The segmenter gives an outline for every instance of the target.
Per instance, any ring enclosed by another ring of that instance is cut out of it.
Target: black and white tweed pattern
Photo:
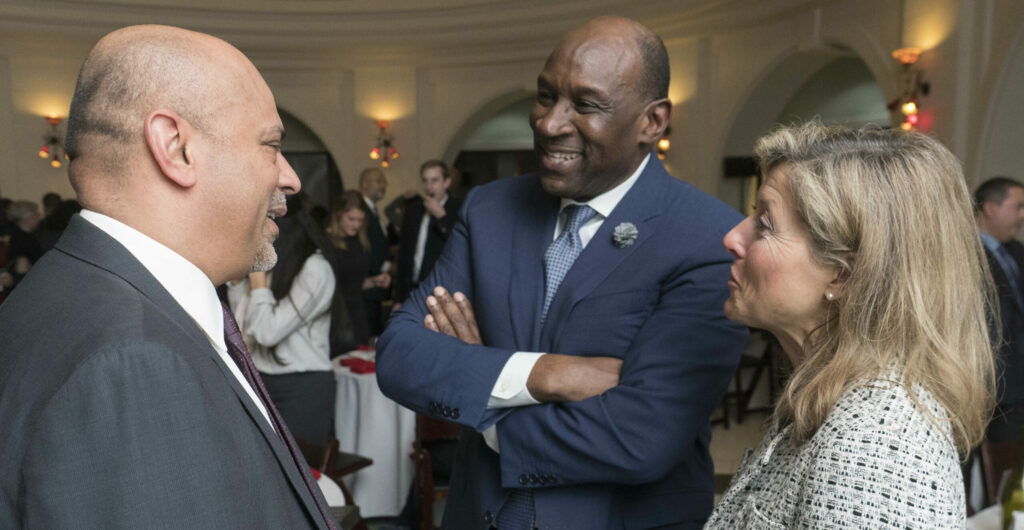
[[[944,409],[930,394],[921,389],[916,390],[919,401],[940,421],[941,429],[931,423],[925,413],[914,404],[903,387],[890,381],[877,381],[854,389],[843,396],[815,435],[801,447],[793,448],[787,427],[770,431],[755,450],[749,451],[728,489],[715,509],[704,529],[773,529],[777,528],[854,529],[898,528],[903,529],[932,529],[965,528],[965,497],[959,460]]]

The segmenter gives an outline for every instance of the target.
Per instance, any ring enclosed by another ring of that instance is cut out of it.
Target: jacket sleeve
[[[578,402],[545,404],[514,409],[498,424],[502,487],[522,487],[520,476],[534,474],[558,478],[554,484],[597,483],[643,484],[659,479],[693,453],[693,445],[707,427],[710,415],[718,404],[736,367],[747,336],[746,328],[727,320],[721,310],[727,293],[728,262],[713,257],[698,266],[679,271],[662,285],[658,302],[625,353],[619,384],[602,395]]]
[[[423,320],[427,313],[425,300],[435,286],[442,285],[451,292],[461,291],[473,301],[473,287],[470,275],[470,227],[465,221],[465,212],[470,201],[468,197],[455,223],[445,248],[429,276],[411,293],[400,309],[393,314],[386,329],[379,340],[376,360],[378,383],[384,394],[412,410],[434,416],[441,416],[479,431],[484,430],[506,412],[500,409],[487,410],[486,406],[491,390],[512,350],[472,345],[425,328]],[[447,416],[440,414],[446,407],[450,410]]]

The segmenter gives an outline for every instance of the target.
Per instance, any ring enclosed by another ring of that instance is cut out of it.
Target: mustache
[[[287,202],[285,194],[280,190],[275,190],[271,198],[268,210],[269,209],[274,209],[280,207],[286,207]]]

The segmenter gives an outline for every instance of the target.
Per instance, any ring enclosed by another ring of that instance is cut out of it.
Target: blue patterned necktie
[[[595,215],[596,211],[586,205],[571,204],[563,210],[566,219],[562,232],[550,245],[544,254],[545,278],[545,292],[544,305],[538,325],[542,327],[545,321],[549,307],[562,281],[582,251],[583,246],[579,233],[580,228]],[[532,489],[514,489],[509,495],[497,518],[496,525],[499,530],[532,530],[534,526],[534,502]]]
[[[596,211],[586,205],[570,204],[563,209],[566,220],[562,233],[551,243],[544,255],[545,277],[545,295],[543,308],[539,323],[542,328],[551,303],[557,292],[562,281],[571,267],[582,251],[583,246],[579,233],[580,228],[595,215]]]

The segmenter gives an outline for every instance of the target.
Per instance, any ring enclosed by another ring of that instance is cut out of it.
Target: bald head
[[[158,108],[174,110],[199,131],[209,131],[211,115],[225,99],[215,96],[222,79],[234,77],[236,82],[247,76],[231,75],[254,67],[238,50],[220,39],[204,34],[167,26],[143,25],[116,30],[102,38],[89,53],[81,69],[69,113],[66,146],[71,163],[69,168],[72,184],[77,186],[79,178],[76,161],[84,157],[96,159],[107,174],[124,173],[128,168],[133,147],[143,143],[143,123],[148,113]]]
[[[670,67],[667,51],[661,38],[646,26],[628,18],[610,16],[593,19],[583,26],[567,34],[556,48],[556,52],[566,46],[577,46],[583,43],[618,38],[634,46],[640,60],[637,85],[635,87],[645,101],[652,101],[667,98],[670,79]]]

